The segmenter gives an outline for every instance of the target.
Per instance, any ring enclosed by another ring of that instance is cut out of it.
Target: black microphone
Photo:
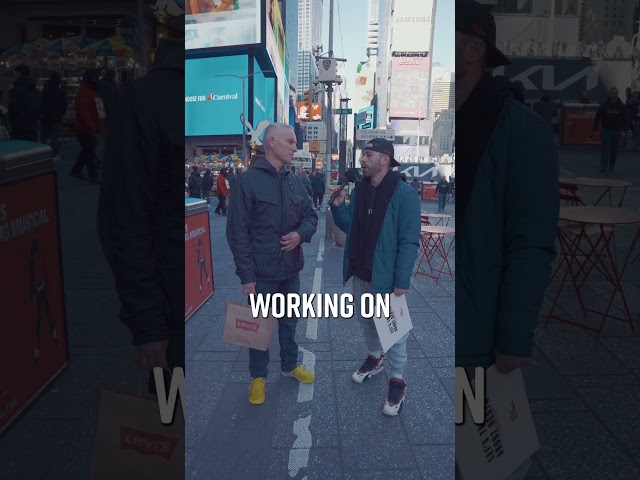
[[[328,202],[328,205],[331,205],[332,203],[348,183],[353,183],[357,180],[358,172],[357,168],[350,168],[345,171],[345,175],[344,180],[340,187],[333,192]]]

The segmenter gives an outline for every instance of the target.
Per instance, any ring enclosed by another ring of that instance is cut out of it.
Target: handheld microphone
[[[349,183],[355,183],[358,173],[358,169],[352,168],[345,171],[345,177],[343,182],[338,189],[335,190],[330,197],[328,202],[330,206],[337,196],[341,193],[345,186]]]

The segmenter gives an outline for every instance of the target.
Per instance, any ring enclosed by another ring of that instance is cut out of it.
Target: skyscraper
[[[314,51],[318,46],[322,45],[322,29],[323,7],[323,0],[299,0],[298,19],[298,42],[297,46],[298,58],[298,99],[302,100],[302,92],[312,87],[312,82],[318,74],[318,70],[315,62]]]
[[[297,52],[298,52],[299,18],[299,0],[284,0],[285,5],[281,7],[281,11],[284,12],[285,33],[287,49],[289,53],[289,83],[297,92],[298,88],[298,65],[299,65]]]
[[[451,80],[446,78],[441,80],[436,80],[433,85],[433,95],[431,101],[431,125],[430,136],[432,140],[431,144],[433,149],[434,140],[433,138],[434,134],[435,122],[441,112],[449,110],[454,110],[455,106],[455,83]]]

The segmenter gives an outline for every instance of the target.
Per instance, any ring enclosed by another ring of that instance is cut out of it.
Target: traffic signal
[[[307,106],[307,108],[311,111],[313,100],[313,92],[310,90],[308,90],[304,92],[304,102]]]

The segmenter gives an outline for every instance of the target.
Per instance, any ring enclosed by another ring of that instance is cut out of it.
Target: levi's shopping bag
[[[521,369],[519,369],[507,375],[500,373],[494,365],[486,370],[486,397],[485,424],[475,425],[466,400],[464,423],[456,426],[456,463],[459,473],[463,480],[483,480],[487,479],[502,480],[510,475],[536,452],[540,446],[528,400]]]
[[[260,317],[254,318],[250,307],[245,304],[241,304],[228,300],[225,304],[225,325],[223,339],[224,343],[243,346],[263,351],[267,350],[272,338],[277,321],[272,315],[266,318]]]
[[[373,318],[382,348],[385,353],[413,328],[410,316],[408,309],[406,295],[397,296],[393,293],[389,295],[391,315],[388,317],[375,317]]]
[[[103,385],[98,385],[98,421],[91,463],[91,480],[138,479],[171,480],[184,479],[185,445],[185,425],[180,396],[176,400],[176,408],[173,424],[162,425],[157,397],[142,392],[142,385],[137,395],[122,388]]]

